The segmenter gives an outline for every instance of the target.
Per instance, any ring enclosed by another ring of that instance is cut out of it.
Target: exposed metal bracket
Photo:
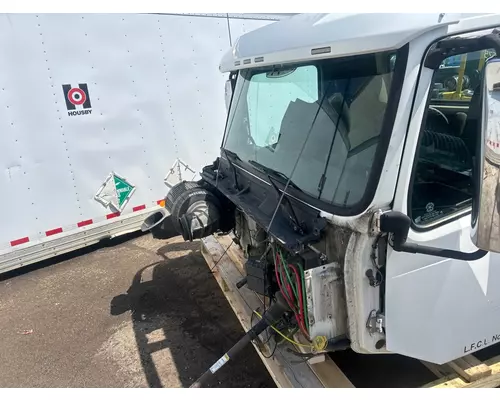
[[[377,235],[381,233],[382,233],[380,229],[380,218],[384,213],[388,211],[388,210],[385,211],[380,209],[373,213],[371,221],[370,234],[373,235]]]
[[[176,160],[165,177],[164,180],[165,185],[171,189],[175,184],[181,182],[183,179],[182,172],[189,171],[192,173],[192,178],[189,179],[193,180],[196,176],[196,172],[188,164],[184,163],[181,159],[177,158]],[[176,183],[169,182],[169,179],[176,174],[177,172],[177,182],[173,181]]]
[[[372,310],[369,315],[366,325],[367,328],[371,336],[372,335],[376,333],[383,334],[384,334],[385,326],[385,316],[377,311],[376,310]]]
[[[311,250],[316,253],[322,262],[322,263],[326,264],[328,260],[328,257],[323,253],[310,244],[309,244],[305,247],[307,247]]]
[[[325,336],[328,338],[336,337],[344,333],[347,328],[345,324],[347,316],[345,315],[346,309],[340,305],[344,292],[341,274],[342,268],[338,263],[331,263],[306,270],[304,275],[306,298],[309,320],[309,332],[311,337],[320,336]]]

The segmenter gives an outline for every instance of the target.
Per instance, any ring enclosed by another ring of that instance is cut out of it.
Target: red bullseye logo
[[[79,83],[78,86],[72,87],[71,83],[62,85],[66,107],[68,112],[68,116],[85,115],[90,115],[92,112],[92,107],[89,92],[88,85],[85,83]]]
[[[67,96],[69,101],[73,104],[78,106],[84,104],[87,98],[85,93],[82,89],[78,88],[73,88],[71,89],[70,89]]]

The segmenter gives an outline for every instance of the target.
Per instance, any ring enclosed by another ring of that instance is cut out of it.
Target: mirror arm
[[[415,254],[422,254],[441,257],[467,261],[472,261],[477,260],[485,256],[488,252],[484,250],[478,250],[472,253],[467,253],[459,251],[448,249],[437,248],[426,246],[422,246],[417,244],[411,243],[405,243],[398,249],[393,247],[395,251],[410,253]]]
[[[469,253],[448,249],[430,247],[407,242],[406,243],[411,222],[410,218],[406,215],[400,212],[394,211],[390,211],[380,215],[380,231],[385,233],[392,234],[393,243],[392,247],[395,251],[416,254],[422,254],[467,261],[472,261],[477,260],[485,256],[488,252],[484,250],[479,250]]]

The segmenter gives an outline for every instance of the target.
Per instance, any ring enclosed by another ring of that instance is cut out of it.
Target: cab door
[[[476,135],[473,123],[482,115],[479,86],[484,59],[494,55],[493,51],[486,49],[478,52],[461,54],[458,69],[456,60],[445,60],[440,68],[422,73],[415,99],[423,99],[420,104],[416,102],[408,134],[393,208],[410,216],[412,223],[407,241],[422,245],[471,252],[477,250],[470,240],[470,229],[472,194],[472,164],[474,160]],[[418,254],[398,253],[389,248],[386,266],[385,330],[387,350],[419,359],[437,363],[444,363],[500,342],[500,255],[491,253],[476,261],[462,261]]]

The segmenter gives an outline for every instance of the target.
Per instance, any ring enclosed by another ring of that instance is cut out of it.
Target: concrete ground
[[[154,240],[150,235],[137,234],[106,246],[95,246],[76,255],[65,256],[0,276],[0,387],[187,387],[240,338],[243,331],[201,255],[199,243],[185,243],[177,238],[164,241]],[[271,387],[275,386],[252,346],[248,346],[238,358],[220,370],[209,386],[230,387]]]

